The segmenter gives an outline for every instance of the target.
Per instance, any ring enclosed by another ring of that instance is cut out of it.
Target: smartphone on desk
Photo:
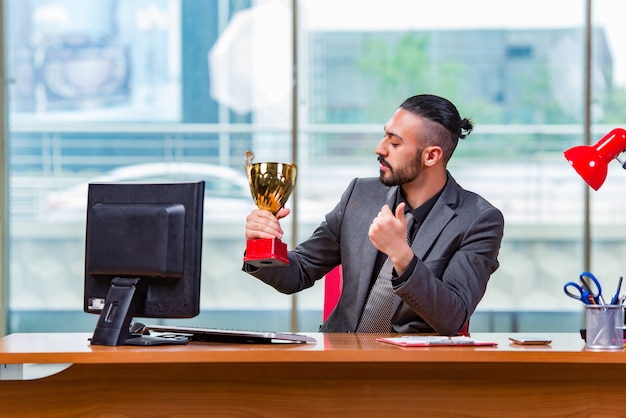
[[[546,345],[551,344],[552,340],[540,337],[528,336],[517,336],[513,337],[509,337],[509,340],[515,344],[522,345]]]

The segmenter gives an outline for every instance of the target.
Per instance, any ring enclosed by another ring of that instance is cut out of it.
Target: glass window
[[[584,242],[585,186],[563,158],[563,150],[585,141],[585,1],[562,0],[511,2],[492,0],[455,0],[426,3],[409,0],[362,1],[298,0],[297,4],[296,71],[292,68],[292,2],[287,0],[90,0],[5,0],[8,13],[6,57],[12,82],[9,89],[9,331],[90,330],[96,318],[82,312],[83,267],[86,185],[91,181],[135,181],[201,179],[207,181],[201,316],[187,323],[251,329],[295,329],[315,332],[321,321],[323,282],[294,297],[283,295],[241,272],[246,214],[254,207],[245,175],[244,152],[252,149],[256,160],[298,163],[298,189],[286,206],[297,207],[297,225],[284,218],[285,241],[291,249],[309,235],[334,205],[353,176],[378,176],[374,149],[382,134],[382,127],[406,96],[429,92],[449,98],[476,125],[474,132],[459,145],[448,169],[461,185],[484,196],[502,210],[507,224],[498,269],[472,321],[472,330],[563,330],[564,315],[574,331],[579,328],[580,304],[563,296],[563,284],[582,273],[585,245],[591,245],[594,271],[610,289],[621,273],[624,248],[617,226],[623,223],[619,168],[615,162],[601,191],[591,194],[592,235],[589,244]],[[622,4],[620,0],[593,0],[591,65],[591,142],[623,122],[624,54],[620,49]],[[297,86],[297,110],[292,112],[292,88]]]
[[[626,127],[626,53],[621,47],[621,43],[624,38],[624,25],[619,22],[618,16],[626,12],[626,4],[616,0],[594,0],[592,13],[594,28],[594,38],[592,56],[592,99],[590,111],[592,128],[589,144],[594,145],[613,129]],[[626,251],[622,232],[626,222],[626,201],[623,197],[625,174],[620,162],[614,161],[609,163],[607,179],[597,192],[589,188],[591,227],[589,238],[590,244],[590,269],[598,278],[605,288],[605,294],[614,295],[619,277],[626,274]],[[581,145],[584,141],[573,145]],[[623,159],[623,154],[617,157]]]
[[[304,176],[311,175],[325,188],[303,187],[300,192],[322,201],[322,196],[336,199],[351,176],[377,176],[377,165],[373,150],[381,136],[382,126],[405,97],[420,93],[435,93],[453,100],[463,116],[473,119],[476,130],[459,145],[448,169],[462,186],[479,193],[501,209],[507,222],[500,257],[501,267],[492,277],[488,290],[472,321],[472,329],[536,329],[537,325],[563,329],[542,314],[581,309],[563,295],[563,284],[580,273],[582,218],[582,186],[561,155],[567,144],[582,140],[583,124],[584,3],[538,2],[451,1],[427,4],[408,1],[374,2],[302,1],[302,61],[306,62],[300,74],[304,108],[299,154]],[[596,69],[605,75],[611,70],[605,65]],[[596,41],[608,53],[608,46],[600,39]],[[580,328],[574,319],[571,330]]]
[[[245,172],[244,155],[251,148],[258,160],[291,157],[289,122],[291,13],[286,3],[257,4],[250,1],[114,0],[12,0],[6,2],[10,17],[8,58],[12,78],[9,102],[11,210],[9,331],[92,329],[96,317],[82,313],[84,234],[87,183],[94,181],[127,181],[206,180],[206,185],[201,317],[194,319],[204,325],[288,329],[291,300],[241,272],[244,244],[245,217],[254,206]]]

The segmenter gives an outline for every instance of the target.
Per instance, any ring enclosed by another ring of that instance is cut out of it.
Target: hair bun
[[[460,127],[459,138],[463,139],[471,133],[473,129],[473,124],[469,119],[465,118],[464,117],[461,121]]]

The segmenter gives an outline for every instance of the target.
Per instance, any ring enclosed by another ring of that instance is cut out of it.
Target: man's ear
[[[442,148],[438,146],[430,146],[425,148],[422,154],[422,158],[424,166],[433,166],[439,162],[442,158],[443,154]]]

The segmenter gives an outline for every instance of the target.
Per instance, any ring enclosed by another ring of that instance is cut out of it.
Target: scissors
[[[564,292],[570,297],[581,301],[586,304],[597,304],[599,303],[604,304],[604,300],[602,296],[602,290],[599,281],[590,272],[583,272],[580,276],[580,284],[573,282],[569,282],[564,285]],[[587,282],[586,278],[591,279]],[[572,288],[575,290],[570,290]]]

